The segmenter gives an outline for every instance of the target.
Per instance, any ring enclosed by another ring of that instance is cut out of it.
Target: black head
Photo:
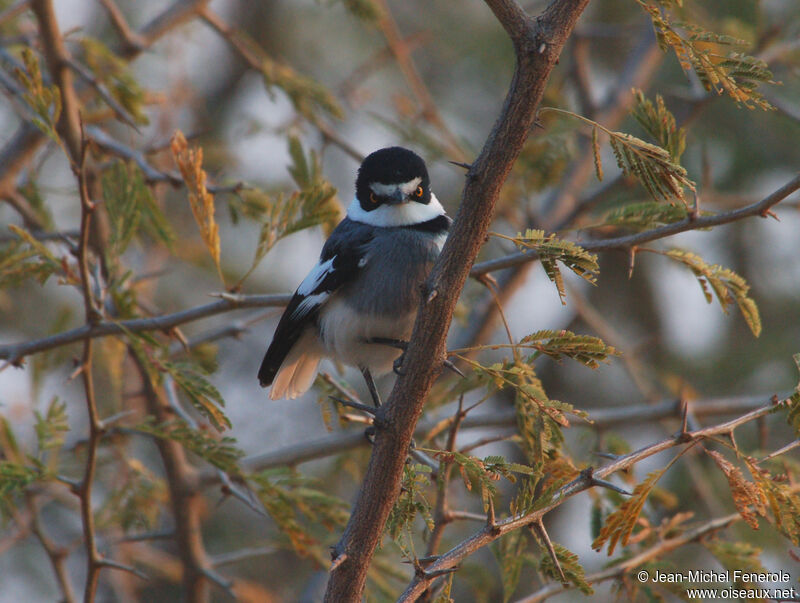
[[[384,205],[397,205],[409,202],[414,202],[426,205],[430,202],[431,197],[429,176],[423,159],[410,150],[400,147],[387,147],[374,152],[366,157],[359,168],[356,183],[356,196],[362,209],[368,212]]]

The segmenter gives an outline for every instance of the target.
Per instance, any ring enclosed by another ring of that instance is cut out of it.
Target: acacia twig
[[[785,199],[800,188],[800,174],[761,200],[738,209],[707,216],[688,217],[677,222],[642,232],[613,238],[580,242],[581,247],[588,251],[604,251],[629,248],[691,230],[698,230],[731,223],[748,217],[757,216],[765,217],[768,210]],[[469,275],[473,277],[538,259],[535,251],[513,253],[503,257],[478,263],[473,266]]]
[[[590,584],[601,582],[618,577],[650,561],[661,557],[671,551],[698,540],[710,533],[723,529],[742,518],[738,512],[727,516],[708,521],[693,529],[673,538],[662,541],[640,553],[624,560],[602,571],[586,576],[585,581]],[[560,583],[550,583],[528,596],[518,600],[516,603],[537,603],[562,592],[573,589],[573,585]]]
[[[596,470],[582,472],[577,479],[561,488],[548,504],[531,512],[511,517],[498,522],[492,528],[486,527],[463,541],[441,556],[429,567],[430,572],[454,567],[466,557],[505,534],[538,521],[546,514],[562,504],[568,499],[589,488],[598,480],[602,480],[616,472],[630,467],[644,459],[674,447],[693,445],[700,439],[730,433],[737,427],[755,420],[774,411],[777,406],[774,402],[739,417],[717,425],[678,435],[647,446],[618,458],[607,465]],[[413,601],[426,589],[430,581],[424,576],[416,576],[397,602],[407,603]]]
[[[130,319],[119,321],[100,321],[40,339],[0,346],[0,358],[14,364],[18,363],[26,356],[76,342],[105,336],[161,330],[166,331],[176,326],[218,314],[238,309],[265,307],[278,307],[286,305],[292,296],[287,294],[227,296],[217,301],[177,312],[154,317]]]

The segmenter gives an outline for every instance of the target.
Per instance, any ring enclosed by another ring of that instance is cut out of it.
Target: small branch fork
[[[681,430],[673,436],[626,455],[618,457],[609,464],[598,469],[583,471],[580,476],[560,489],[548,505],[530,513],[508,518],[486,527],[460,543],[441,556],[429,566],[428,570],[433,572],[453,567],[460,563],[466,556],[487,545],[508,532],[540,522],[543,516],[560,505],[573,496],[594,486],[609,487],[616,491],[621,490],[604,479],[616,472],[629,468],[640,461],[668,449],[679,446],[692,445],[701,439],[721,435],[731,434],[737,427],[756,420],[774,411],[777,405],[784,402],[772,403],[720,424],[692,431]],[[416,576],[409,585],[398,601],[407,603],[416,600],[432,581],[425,576]]]

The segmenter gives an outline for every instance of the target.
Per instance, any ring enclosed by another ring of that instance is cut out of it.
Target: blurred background
[[[163,172],[176,170],[167,146],[175,129],[202,148],[210,182],[230,190],[216,195],[223,272],[229,286],[250,268],[261,225],[248,214],[248,204],[294,191],[288,138],[295,137],[337,192],[331,203],[342,212],[352,198],[359,158],[378,148],[401,143],[426,158],[435,192],[452,217],[457,211],[465,171],[449,162],[469,162],[479,151],[500,110],[514,67],[510,41],[483,2],[213,0],[137,52],[127,50],[104,2],[90,0],[54,0],[57,18],[68,49],[79,61],[91,56],[84,39],[97,39],[124,58],[142,118],[135,129],[110,119],[96,125]],[[515,340],[543,328],[599,335],[623,354],[593,372],[575,363],[540,360],[536,369],[549,396],[587,410],[646,405],[670,399],[706,400],[750,396],[761,402],[793,390],[799,376],[791,355],[800,351],[800,198],[795,194],[774,209],[774,216],[746,220],[649,244],[652,249],[686,248],[745,277],[759,309],[764,330],[756,339],[735,306],[726,314],[706,300],[692,272],[660,254],[638,253],[633,270],[628,253],[603,252],[596,287],[566,272],[566,304],[538,263],[495,273],[510,333]],[[746,108],[725,95],[706,92],[695,74],[683,71],[672,52],[659,49],[650,19],[633,0],[597,0],[585,11],[549,83],[543,105],[569,109],[613,129],[648,138],[629,113],[634,87],[653,100],[658,93],[687,135],[682,163],[696,184],[701,210],[725,211],[756,202],[794,178],[800,166],[800,11],[795,0],[707,0],[685,3],[681,18],[745,42],[737,49],[767,61],[777,83],[758,88],[774,109]],[[643,189],[619,173],[607,143],[602,146],[604,181],[596,180],[589,130],[574,119],[543,113],[503,192],[493,230],[511,236],[528,228],[542,228],[578,242],[617,232],[595,227],[611,209],[647,197]],[[328,435],[324,397],[315,389],[297,401],[269,401],[254,376],[281,309],[232,311],[181,326],[189,339],[232,325],[242,326],[238,336],[217,338],[203,349],[216,366],[210,380],[222,395],[238,448],[254,456]],[[220,571],[253,584],[253,600],[317,601],[327,577],[319,555],[298,556],[269,519],[211,488],[203,518],[204,542],[211,557],[240,549],[259,553],[219,566]],[[121,259],[138,279],[145,312],[168,313],[211,302],[209,294],[224,290],[200,237],[183,189],[156,182],[152,192],[175,234],[172,251],[144,236],[133,241]],[[86,420],[81,380],[72,379],[78,345],[31,357],[24,365],[0,371],[0,408],[22,446],[35,445],[35,416],[55,395],[68,404],[67,447],[85,438]],[[83,303],[76,291],[51,278],[43,285],[30,281],[0,291],[0,343],[34,339],[83,324]],[[45,142],[35,150],[15,182],[49,213],[51,231],[75,232],[81,207],[71,168],[56,143]],[[54,601],[59,592],[42,546],[7,519],[0,536],[0,601]],[[314,264],[327,234],[322,225],[280,239],[239,289],[242,294],[290,293]],[[700,518],[733,510],[724,478],[706,458],[689,455],[671,469],[660,485],[675,495],[669,511],[692,508]],[[581,467],[599,463],[592,452],[624,439],[632,450],[676,431],[678,420],[656,420],[602,432],[578,426],[565,430],[567,452]],[[482,284],[469,281],[449,336],[453,347],[508,340]],[[551,538],[577,553],[588,574],[601,569],[609,557],[591,550],[590,497],[581,494],[547,518]],[[300,466],[320,489],[352,502],[370,450],[361,447]],[[501,601],[500,568],[489,551],[482,551],[466,561],[452,592],[457,601]],[[42,515],[52,538],[72,548],[66,564],[79,592],[85,572],[79,516],[56,497]],[[163,576],[146,583],[104,569],[99,600],[174,600],[179,586]],[[800,574],[784,542],[769,527],[757,532],[738,524],[735,536],[764,548],[763,565]],[[34,17],[24,9],[0,20],[3,52],[11,56],[38,34]],[[114,4],[135,33],[162,16],[171,3],[161,0],[119,0]],[[387,537],[378,567],[387,592],[398,592],[411,574]],[[0,106],[0,145],[9,150],[22,123],[18,99],[7,89]],[[737,432],[741,448],[773,450],[792,438],[769,419],[782,440],[765,439],[754,425]],[[124,401],[134,384],[98,376],[104,394]],[[0,205],[0,237],[10,237],[6,224],[23,224],[18,211],[8,202]],[[511,242],[492,237],[478,261],[514,252]],[[538,572],[526,565],[516,594],[521,597],[541,585]],[[245,33],[260,73],[231,42],[233,29]],[[474,452],[519,457],[515,444],[499,441]],[[470,534],[472,525],[456,525],[445,535],[444,549]],[[635,483],[670,457],[655,456],[637,466]],[[511,402],[500,393],[484,404],[482,413],[502,412]],[[336,542],[340,526],[319,532],[319,551]],[[462,432],[463,446],[497,432],[489,428]],[[297,76],[312,89],[310,101],[296,102]],[[460,489],[464,507],[480,513],[479,498]],[[453,403],[431,409],[431,419],[452,415]],[[697,560],[716,568],[705,549],[693,544]],[[509,355],[502,350],[479,356],[484,365]],[[544,9],[545,2],[521,2],[532,15]],[[135,454],[152,461],[153,451],[136,443]],[[570,591],[554,601],[584,600],[584,595]],[[154,550],[174,555],[173,546],[153,541]],[[388,600],[377,581],[369,599]],[[15,11],[25,2],[1,2],[1,11]],[[363,395],[354,372],[342,375]],[[388,396],[393,376],[379,383]],[[238,182],[258,191],[233,190]],[[607,584],[597,597],[610,597]]]

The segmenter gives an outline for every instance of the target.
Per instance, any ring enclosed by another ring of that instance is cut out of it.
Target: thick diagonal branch
[[[364,481],[345,532],[335,550],[334,568],[329,581],[325,600],[340,602],[361,600],[370,561],[383,532],[387,517],[397,496],[407,450],[427,395],[441,368],[447,333],[457,299],[469,274],[469,270],[487,234],[501,186],[520,152],[532,124],[549,75],[567,38],[589,0],[562,0],[553,2],[538,19],[528,18],[514,1],[486,0],[513,40],[517,61],[514,76],[501,113],[481,153],[468,172],[461,205],[444,249],[431,274],[406,356],[406,374],[399,378],[383,411],[386,430],[379,431]]]

